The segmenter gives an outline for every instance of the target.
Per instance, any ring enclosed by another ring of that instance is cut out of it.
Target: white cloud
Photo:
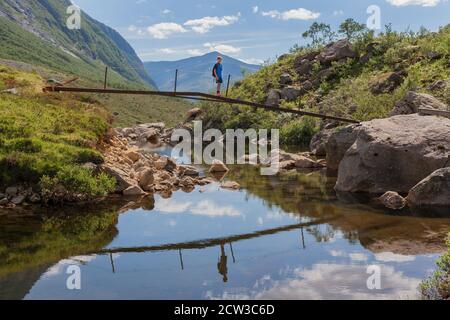
[[[240,51],[241,53],[241,48],[235,47],[231,45],[223,44],[205,43],[204,46],[205,47],[209,49],[211,51],[216,51],[225,54],[238,54]]]
[[[441,0],[385,0],[389,3],[395,6],[404,6],[417,5],[425,7],[431,7],[435,6],[441,2]]]
[[[249,64],[260,65],[264,63],[264,60],[262,59],[254,58],[250,58],[248,59],[239,59],[243,62]]]
[[[252,12],[256,14],[257,12],[258,14],[259,8],[258,6],[254,6],[252,9]]]
[[[277,18],[283,20],[310,20],[317,19],[320,15],[320,13],[311,11],[303,8],[297,8],[299,9],[294,9],[282,12],[280,12],[277,10],[273,10],[265,12],[261,12],[263,16],[267,16],[273,18]]]
[[[159,54],[160,53],[167,54],[172,54],[176,53],[176,50],[169,48],[162,48],[157,50]]]
[[[165,39],[169,36],[176,33],[184,33],[188,31],[180,25],[176,23],[160,23],[154,25],[147,28],[147,32],[153,37],[157,39]]]
[[[194,56],[198,56],[203,55],[203,52],[201,50],[197,49],[189,49],[188,48],[187,53]]]
[[[138,4],[141,4],[147,3],[147,0],[137,0],[136,3],[136,4],[140,5]]]
[[[133,32],[137,31],[137,27],[135,25],[131,25],[128,27],[128,31]]]
[[[190,27],[194,32],[202,34],[208,32],[215,27],[223,26],[227,26],[232,24],[238,21],[241,15],[239,12],[237,15],[229,16],[217,17],[209,17],[209,16],[198,19],[189,20],[184,23],[184,26]]]
[[[344,15],[344,11],[342,10],[335,10],[333,13],[334,16],[339,16]]]
[[[161,12],[164,14],[168,14],[171,13],[171,10],[167,9],[165,9]]]
[[[368,259],[368,258],[365,254],[361,253],[350,253],[349,256],[352,261],[367,261]]]

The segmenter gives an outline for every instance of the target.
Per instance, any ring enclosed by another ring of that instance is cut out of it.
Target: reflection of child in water
[[[227,272],[227,257],[225,253],[224,244],[221,244],[221,254],[219,262],[217,264],[218,270],[220,275],[221,274],[223,277],[223,282],[227,282],[228,281]]]

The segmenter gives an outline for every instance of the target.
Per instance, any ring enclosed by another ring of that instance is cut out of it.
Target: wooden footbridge
[[[138,95],[159,96],[177,98],[192,100],[206,101],[219,103],[243,105],[274,112],[281,112],[294,114],[304,116],[309,116],[318,118],[350,123],[360,123],[360,121],[352,119],[323,114],[295,109],[290,109],[282,107],[252,102],[220,96],[197,92],[180,92],[176,90],[176,84],[174,91],[162,91],[140,90],[134,90],[112,89],[106,88],[106,84],[103,89],[96,88],[74,87],[68,87],[66,85],[76,80],[77,78],[51,86],[44,87],[43,92],[61,92],[84,93],[118,94],[131,95]]]

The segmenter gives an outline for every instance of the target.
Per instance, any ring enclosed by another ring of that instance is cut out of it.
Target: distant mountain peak
[[[223,60],[224,70],[223,68],[224,78],[231,74],[231,81],[234,82],[243,79],[243,73],[252,73],[258,71],[262,66],[249,64],[216,51],[213,51],[200,56],[194,56],[175,61],[155,61],[145,62],[144,66],[161,90],[173,90],[175,69],[178,70],[178,86],[179,90],[191,91],[210,92],[214,86],[211,71],[216,61],[217,56],[222,56]]]

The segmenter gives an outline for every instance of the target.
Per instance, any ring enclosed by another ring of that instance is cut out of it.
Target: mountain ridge
[[[67,17],[66,10],[72,3],[68,0],[31,0],[26,2],[17,0],[5,0],[0,3],[0,39],[12,42],[16,50],[11,52],[0,49],[0,54],[3,58],[14,59],[18,52],[24,61],[33,63],[37,58],[33,51],[41,49],[43,55],[47,54],[59,56],[60,59],[68,61],[72,58],[79,60],[79,64],[83,64],[101,69],[103,64],[109,67],[130,82],[156,87],[155,83],[145,70],[143,64],[130,44],[115,30],[89,16],[85,12],[81,12],[82,29],[78,30],[69,30],[65,24]],[[29,45],[28,52],[24,50],[17,51],[17,45],[22,37],[30,38]],[[40,64],[48,67],[51,62],[40,59]],[[70,70],[66,67],[60,67],[60,71],[69,71],[73,73],[78,69]],[[28,32],[30,35],[25,35],[22,31]]]

